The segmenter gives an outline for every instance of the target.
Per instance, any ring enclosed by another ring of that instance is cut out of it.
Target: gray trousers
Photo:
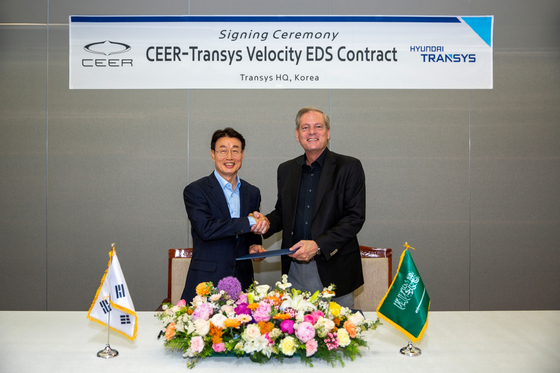
[[[292,288],[297,290],[308,291],[313,294],[317,290],[322,291],[324,287],[321,281],[318,273],[316,261],[306,262],[294,262],[291,263],[288,275],[288,281],[292,284]],[[354,306],[354,293],[352,292],[340,297],[335,297],[331,300],[342,306],[347,307],[352,309]]]

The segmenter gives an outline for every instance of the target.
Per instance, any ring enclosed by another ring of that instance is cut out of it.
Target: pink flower
[[[268,342],[268,344],[269,346],[274,344],[274,341],[271,340],[269,334],[271,333],[266,333],[264,336]]]
[[[310,313],[314,316],[315,320],[317,320],[321,317],[324,317],[325,316],[323,312],[319,310],[316,311],[314,311]]]
[[[313,316],[314,315],[308,314],[307,313],[304,317],[304,321],[309,323],[311,324],[315,324],[316,322],[316,321]]]
[[[335,333],[328,333],[327,336],[328,337],[324,339],[324,341],[327,346],[328,350],[332,350],[337,348],[338,346],[338,341],[337,334]]]
[[[195,353],[199,353],[203,351],[204,347],[204,342],[203,338],[199,336],[196,336],[191,339],[191,350]]]
[[[304,316],[304,321],[309,322],[314,325],[315,325],[318,320],[320,317],[324,317],[324,313],[321,311],[314,311]]]
[[[215,344],[213,344],[213,350],[218,353],[221,352],[225,351],[225,345],[222,341],[221,343]]]
[[[303,322],[301,323],[300,323],[296,331],[295,332],[296,337],[303,343],[307,343],[310,340],[314,338],[315,334],[315,330],[313,326],[310,322]]]
[[[248,303],[247,294],[245,293],[241,293],[238,298],[236,302],[236,304],[247,303]]]
[[[238,303],[238,305],[234,310],[237,315],[241,315],[243,314],[247,315],[251,315],[251,311],[248,307],[248,304],[246,303]]]
[[[203,319],[207,321],[213,313],[213,308],[211,307],[213,306],[208,303],[203,303],[196,308],[192,315],[192,319],[195,320],[199,319]]]
[[[271,309],[271,305],[267,303],[261,303],[258,308],[254,311],[253,316],[254,320],[257,322],[263,321],[268,322],[270,319]]]
[[[318,348],[318,344],[317,340],[313,339],[312,339],[307,342],[306,343],[305,348],[306,346],[306,356],[309,357],[315,354]]]
[[[293,329],[294,323],[294,322],[295,321],[287,319],[289,320],[283,320],[281,323],[280,328],[283,333],[293,334],[294,332],[294,327]]]
[[[186,306],[186,301],[183,299],[182,299],[175,305],[178,307],[182,307]]]

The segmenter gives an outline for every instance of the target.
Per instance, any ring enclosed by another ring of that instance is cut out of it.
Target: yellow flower
[[[288,336],[287,337],[283,339],[280,343],[279,347],[281,351],[284,355],[291,356],[293,355],[296,349],[296,345],[294,337]]]
[[[337,336],[339,344],[339,346],[344,347],[348,346],[350,343],[350,337],[348,333],[345,329],[342,328],[337,331]]]
[[[227,328],[239,328],[240,324],[241,324],[239,320],[235,319],[229,319],[229,318],[224,321],[224,326]]]
[[[331,315],[338,317],[340,314],[341,310],[341,306],[335,302],[330,302],[329,306]]]
[[[201,283],[196,286],[196,291],[197,295],[201,296],[205,296],[210,294],[210,289],[211,291],[209,284],[205,282]]]

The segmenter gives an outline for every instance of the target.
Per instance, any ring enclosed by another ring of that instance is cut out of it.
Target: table
[[[423,350],[420,357],[408,357],[400,354],[399,350],[407,344],[408,340],[392,326],[385,324],[367,335],[369,349],[362,349],[363,357],[352,362],[345,360],[346,367],[354,373],[391,372],[405,373],[438,372],[505,372],[560,373],[560,311],[500,311],[472,312],[430,312],[428,328],[423,339],[417,346]],[[138,312],[138,338],[133,342],[112,331],[110,335],[110,345],[120,353],[118,357],[106,360],[96,357],[97,352],[105,347],[107,340],[107,329],[86,318],[86,312],[24,311],[0,311],[0,373],[23,372],[78,372],[82,373],[141,372],[187,372],[186,361],[179,352],[171,352],[164,348],[162,340],[157,340],[160,325],[153,312]],[[200,361],[192,372],[273,372],[307,373],[334,372],[329,364],[319,361],[311,368],[300,362],[299,358],[285,359],[283,363],[273,360],[263,365],[253,363],[247,358],[217,357]],[[375,319],[375,313],[366,313],[366,318]]]

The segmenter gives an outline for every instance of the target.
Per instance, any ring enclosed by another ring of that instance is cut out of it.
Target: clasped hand
[[[259,213],[261,212],[256,211],[249,214],[249,216],[253,218],[257,224],[253,225],[251,228],[251,232],[258,234],[265,234],[268,230],[270,227],[270,223],[264,214]]]
[[[252,226],[251,227],[251,232],[255,233],[256,234],[261,234],[261,235],[266,233],[270,227],[270,225],[269,221],[264,214],[262,214],[257,211],[253,212],[254,213],[249,214],[249,216],[254,218],[256,222],[256,224]]]

